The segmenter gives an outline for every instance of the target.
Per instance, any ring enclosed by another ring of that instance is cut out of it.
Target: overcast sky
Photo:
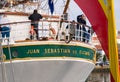
[[[115,12],[116,24],[116,29],[119,30],[120,30],[120,0],[114,0],[115,2]]]

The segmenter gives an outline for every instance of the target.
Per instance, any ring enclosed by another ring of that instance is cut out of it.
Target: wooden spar
[[[67,0],[65,7],[63,11],[63,15],[62,16],[66,13],[70,2],[70,0]],[[60,27],[58,27],[61,28],[62,24],[64,20],[63,21],[63,16],[60,20]],[[58,34],[60,30],[61,29],[58,29],[58,30],[57,34],[56,39],[58,39]]]
[[[70,0],[67,0],[63,13],[63,15],[66,13],[70,2]],[[63,20],[63,17],[60,21],[60,28],[61,28]]]
[[[16,15],[21,16],[29,16],[30,14],[22,12],[0,12],[0,15],[4,14],[9,15],[15,15],[18,16]],[[49,17],[57,19],[59,19],[59,16],[57,15],[52,16],[44,14],[40,14],[45,18],[49,18]]]
[[[67,0],[63,13],[64,14],[65,14],[68,8],[70,1],[71,0]]]

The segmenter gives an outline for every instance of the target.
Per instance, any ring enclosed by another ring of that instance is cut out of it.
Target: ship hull
[[[23,61],[17,61],[12,63],[13,68],[11,67],[11,63],[5,63],[6,75],[5,77],[7,77],[8,82],[14,82],[15,79],[15,82],[85,82],[86,79],[90,73],[94,68],[94,64],[83,60],[79,60],[66,58],[65,59],[61,58],[54,59],[54,58],[52,59],[45,59],[39,60]],[[0,77],[0,82],[4,82],[2,80],[2,77]],[[12,74],[13,69],[14,71]]]
[[[95,67],[94,60],[95,54],[95,50],[89,46],[81,45],[80,43],[76,44],[74,43],[66,44],[61,42],[55,41],[57,42],[40,42],[38,41],[37,43],[29,44],[29,42],[22,44],[15,44],[9,47],[5,46],[3,49],[3,51],[5,58],[5,62],[2,62],[0,65],[0,72],[2,73],[0,76],[0,82],[3,82],[3,78],[5,80],[7,80],[7,82],[85,82],[90,73],[94,68]],[[9,55],[9,51],[11,53],[12,59],[10,59]]]

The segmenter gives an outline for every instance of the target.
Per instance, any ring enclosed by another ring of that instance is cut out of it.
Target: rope
[[[0,39],[0,58],[1,66],[2,78],[2,82],[7,82],[6,69],[4,62],[4,58],[2,45],[2,39]],[[1,32],[0,35],[1,37]]]
[[[14,70],[12,60],[11,50],[10,49],[9,38],[8,39],[8,49],[9,53],[10,61],[11,68],[12,70],[13,82],[15,82]]]
[[[69,33],[69,36],[64,37],[67,39],[65,39],[65,43],[67,43],[67,44],[71,42],[73,38],[73,35]]]

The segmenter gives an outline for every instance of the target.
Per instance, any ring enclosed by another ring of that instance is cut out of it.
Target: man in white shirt
[[[1,17],[0,21],[1,27],[0,25],[1,29],[1,32],[3,40],[5,37],[8,38],[10,37],[10,25],[6,24],[9,23],[9,19],[8,19],[6,14],[5,14]]]

